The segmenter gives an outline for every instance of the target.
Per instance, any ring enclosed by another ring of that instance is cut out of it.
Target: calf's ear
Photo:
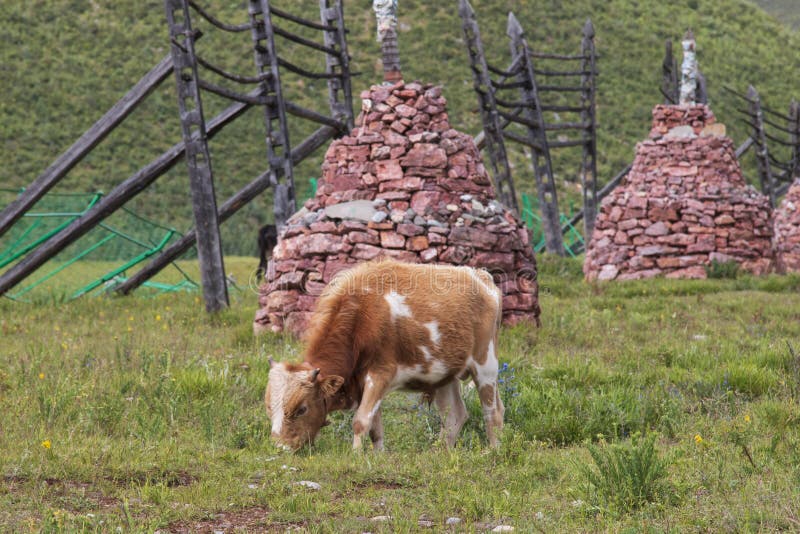
[[[331,375],[322,379],[320,382],[321,392],[327,397],[331,397],[337,392],[344,382],[344,379],[340,376],[335,375]]]

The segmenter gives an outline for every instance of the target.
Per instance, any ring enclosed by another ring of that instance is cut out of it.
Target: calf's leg
[[[442,434],[448,447],[454,447],[458,435],[463,425],[467,418],[467,413],[464,401],[460,392],[460,385],[458,380],[454,380],[435,391],[434,400],[439,411],[444,419],[442,431]]]
[[[353,441],[353,450],[362,450],[363,435],[370,431],[377,414],[378,417],[379,433],[382,437],[382,427],[379,414],[380,404],[388,386],[388,381],[379,376],[371,374],[366,374],[365,383],[361,401],[356,411],[353,423],[354,438]]]
[[[372,424],[369,433],[370,438],[376,451],[384,451],[383,430],[380,407],[372,419]]]
[[[497,377],[499,364],[496,356],[494,340],[490,340],[486,353],[485,361],[481,364],[476,365],[472,372],[473,378],[478,391],[485,423],[487,435],[490,445],[495,447],[499,445],[498,433],[502,430],[503,424],[504,407],[500,398],[497,381]]]

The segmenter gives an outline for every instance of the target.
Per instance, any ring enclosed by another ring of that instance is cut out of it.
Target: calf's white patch
[[[385,299],[389,305],[392,321],[402,317],[412,318],[412,314],[410,308],[405,302],[406,298],[395,291],[392,291],[384,296]]]

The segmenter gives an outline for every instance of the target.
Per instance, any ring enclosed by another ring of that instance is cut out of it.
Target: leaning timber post
[[[373,9],[375,13],[377,21],[377,39],[381,44],[382,58],[384,74],[384,82],[392,84],[402,80],[397,33],[397,12],[398,4],[397,0],[373,0]]]
[[[172,60],[170,56],[166,56],[138,82],[71,146],[63,153],[14,200],[0,214],[0,237],[6,233],[23,215],[55,185],[117,126],[157,87],[172,73]]]
[[[672,41],[668,39],[665,43],[665,56],[662,65],[662,81],[661,92],[665,99],[663,104],[670,105],[676,105],[679,101],[679,82],[677,76],[678,67],[673,55],[673,48]]]
[[[584,211],[584,234],[587,241],[591,239],[595,221],[597,201],[597,166],[596,133],[596,52],[594,40],[595,32],[591,19],[587,21],[583,29],[582,52],[583,57],[582,64],[582,85],[584,89],[582,93],[582,101],[581,122],[587,125],[582,133],[584,142],[582,158],[582,171],[581,175]]]
[[[193,210],[197,235],[197,247],[206,311],[215,312],[229,306],[219,226],[210,155],[208,148],[206,127],[198,82],[197,63],[194,47],[195,36],[191,26],[188,0],[164,0],[171,42],[171,50],[177,87],[182,133],[186,149],[185,158],[189,174]]]
[[[697,82],[697,63],[695,51],[696,47],[696,43],[692,31],[688,29],[682,41],[683,57],[681,68],[682,79],[681,80],[679,102],[681,104],[696,104]]]
[[[760,97],[756,89],[752,85],[748,87],[747,97],[750,102],[750,110],[753,121],[753,138],[756,143],[756,154],[757,164],[761,188],[763,193],[768,197],[773,208],[776,207],[775,187],[769,158],[769,154]]]
[[[790,116],[789,127],[791,134],[792,152],[791,159],[791,166],[789,178],[793,180],[800,177],[800,104],[793,98],[789,108],[789,118]]]
[[[324,43],[326,47],[335,48],[338,52],[337,56],[326,54],[326,74],[333,76],[328,79],[329,106],[332,117],[346,125],[346,129],[341,134],[345,134],[354,128],[354,117],[352,99],[351,77],[345,29],[343,6],[343,0],[320,0],[320,18],[323,25],[331,29],[324,30]]]
[[[532,162],[541,212],[547,252],[561,255],[565,254],[560,224],[560,216],[550,154],[545,129],[545,125],[531,58],[531,53],[522,28],[515,16],[510,12],[508,17],[507,34],[510,39],[512,63],[520,66],[516,79],[520,85],[520,95],[527,124],[528,142],[532,152]],[[537,125],[534,129],[533,124]]]
[[[473,75],[473,87],[477,95],[483,128],[485,149],[488,155],[491,172],[497,196],[502,203],[519,214],[512,176],[502,133],[502,127],[496,104],[493,85],[491,81],[478,26],[474,11],[467,0],[459,0],[459,13],[462,19],[462,29]]]
[[[273,188],[273,209],[274,221],[279,230],[285,226],[287,220],[296,210],[294,179],[289,132],[286,116],[286,105],[283,95],[269,3],[269,0],[249,0],[248,7],[257,73],[261,80],[260,85],[262,96],[266,99],[265,114],[267,157],[270,173],[270,182]],[[279,181],[279,174],[283,174],[283,182]]]

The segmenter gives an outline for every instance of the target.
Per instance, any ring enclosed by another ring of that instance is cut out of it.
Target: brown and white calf
[[[433,399],[444,418],[443,436],[449,447],[453,445],[467,417],[465,405],[460,393],[460,379],[472,378],[479,392],[489,441],[493,446],[498,444],[497,433],[502,428],[504,409],[497,386],[498,361],[496,356],[497,336],[502,316],[502,295],[487,272],[466,267],[406,264],[392,261],[382,261],[363,264],[338,276],[328,285],[319,299],[311,323],[304,359],[301,363],[272,362],[265,397],[267,412],[272,422],[272,438],[282,445],[294,449],[312,442],[331,411],[355,408],[353,448],[360,449],[367,432],[377,450],[384,446],[380,404],[386,393],[400,389],[419,391]]]

